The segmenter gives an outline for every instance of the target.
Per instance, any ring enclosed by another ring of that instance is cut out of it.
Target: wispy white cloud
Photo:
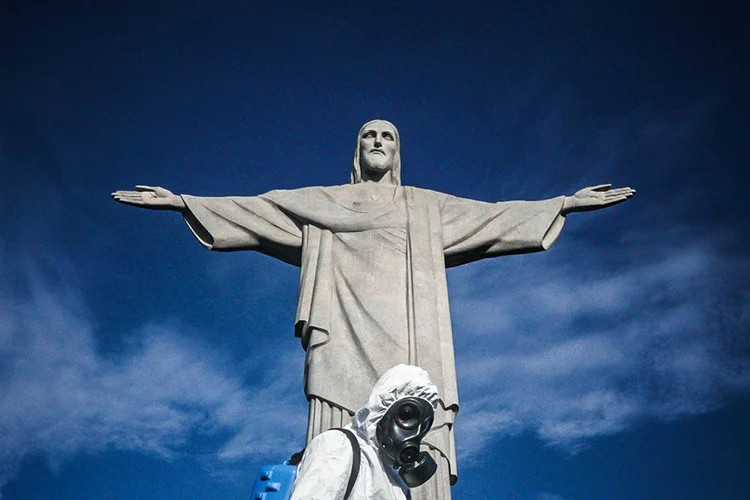
[[[705,412],[720,406],[733,394],[750,390],[750,341],[746,335],[750,321],[750,297],[747,280],[750,261],[721,255],[722,237],[716,234],[694,236],[689,242],[663,234],[649,255],[639,255],[630,247],[609,251],[571,243],[561,252],[552,251],[527,264],[528,256],[499,259],[457,272],[451,277],[453,310],[462,406],[456,425],[460,456],[469,457],[497,436],[532,431],[548,443],[573,449],[596,436],[615,433],[649,418],[666,419]],[[649,235],[639,235],[641,241],[649,244]]]
[[[539,493],[536,498],[536,500],[566,500],[565,498],[559,495],[545,492],[541,493]]]
[[[104,355],[98,351],[94,330],[95,322],[78,292],[46,280],[34,265],[26,265],[24,271],[14,272],[8,264],[0,275],[0,454],[0,488],[17,473],[25,457],[43,455],[53,468],[79,453],[100,451],[110,448],[139,451],[171,459],[185,452],[195,434],[216,437],[215,448],[203,451],[205,460],[227,464],[240,459],[259,459],[302,447],[305,414],[297,377],[273,377],[273,373],[302,372],[296,357],[262,353],[258,360],[242,363],[200,341],[178,324],[150,324],[131,334],[132,342],[122,355]],[[268,394],[273,394],[273,405],[268,404]]]

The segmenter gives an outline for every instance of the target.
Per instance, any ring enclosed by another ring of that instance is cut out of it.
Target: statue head
[[[390,122],[383,120],[373,120],[364,124],[359,131],[357,144],[354,155],[353,168],[351,176],[351,183],[358,183],[368,181],[372,181],[388,183],[395,185],[400,185],[400,172],[401,168],[400,155],[400,138],[396,127]]]

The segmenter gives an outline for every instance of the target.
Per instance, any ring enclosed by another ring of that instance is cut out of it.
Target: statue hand
[[[111,194],[112,198],[121,203],[128,205],[157,210],[167,210],[182,211],[186,210],[185,204],[181,197],[162,187],[155,186],[135,185],[136,191],[117,191]]]
[[[626,201],[635,194],[635,190],[628,187],[612,189],[611,184],[603,184],[598,186],[588,187],[580,190],[573,195],[565,198],[562,211],[562,215],[573,212],[579,212],[590,211],[615,205]]]

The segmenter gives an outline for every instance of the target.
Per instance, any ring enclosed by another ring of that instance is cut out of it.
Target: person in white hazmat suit
[[[430,430],[438,404],[439,393],[426,371],[416,366],[397,365],[386,372],[375,384],[366,405],[357,411],[352,422],[343,429],[351,431],[349,436],[340,430],[329,430],[315,437],[307,447],[300,463],[292,494],[291,500],[344,500],[349,489],[349,500],[402,500],[411,498],[408,483],[413,487],[424,482],[435,473],[437,465],[427,453],[418,451],[420,440]],[[356,444],[351,442],[352,437],[359,446],[359,465],[356,473],[353,467],[357,461],[354,455]]]

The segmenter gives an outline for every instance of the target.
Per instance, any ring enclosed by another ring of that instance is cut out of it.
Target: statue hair
[[[378,122],[386,123],[394,129],[396,144],[396,152],[394,156],[394,161],[392,169],[385,175],[389,175],[393,185],[401,185],[401,179],[400,175],[401,171],[400,148],[400,136],[397,128],[391,123],[385,120],[376,119],[367,122],[361,127],[357,136],[357,141],[354,154],[353,167],[350,179],[352,184],[361,183],[362,179],[360,160],[360,140],[363,132],[367,127],[373,123]]]

